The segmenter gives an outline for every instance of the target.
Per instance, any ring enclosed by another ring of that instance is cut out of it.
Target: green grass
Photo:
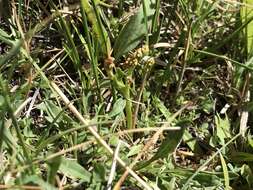
[[[252,104],[252,83],[251,74],[253,70],[252,45],[252,12],[253,5],[251,1],[234,1],[190,0],[168,1],[157,0],[125,1],[102,1],[96,0],[64,1],[18,1],[0,1],[0,189],[138,189],[227,189],[253,189],[253,167]],[[3,8],[10,9],[1,15]]]

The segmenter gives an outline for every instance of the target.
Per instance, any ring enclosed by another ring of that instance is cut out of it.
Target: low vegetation
[[[125,0],[112,1],[102,0],[58,1],[54,0],[14,1],[1,0],[0,6],[0,189],[115,189],[159,189],[163,190],[178,189],[253,189],[253,165],[252,108],[252,97],[253,45],[252,41],[253,29],[252,15],[253,2],[249,0],[240,1],[234,0],[215,1],[211,0],[181,0],[177,1],[147,0]]]

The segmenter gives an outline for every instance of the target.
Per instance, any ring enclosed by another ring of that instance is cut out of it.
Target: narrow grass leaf
[[[222,166],[224,176],[225,184],[225,190],[230,190],[229,181],[229,175],[226,163],[224,157],[223,157],[221,152],[219,152],[220,156],[220,158]]]
[[[2,66],[13,57],[17,55],[19,52],[23,43],[23,41],[21,40],[17,40],[19,41],[16,41],[11,49],[4,57],[0,57],[0,70]]]
[[[3,127],[3,130],[1,129],[1,133],[2,132],[4,133],[0,134],[1,140],[6,143],[7,146],[13,149],[18,146],[16,141],[16,137],[11,133],[9,128],[7,128],[4,126],[1,126],[1,128]]]
[[[154,96],[153,99],[153,103],[155,107],[159,109],[160,113],[161,112],[168,122],[171,120],[171,114],[170,112],[163,103],[158,97]]]
[[[12,45],[13,44],[13,40],[11,39],[11,35],[7,34],[5,31],[0,28],[0,40],[8,44],[8,45]]]
[[[66,41],[64,45],[64,47],[69,56],[72,60],[75,65],[76,69],[78,67],[80,63],[80,59],[77,48],[75,44],[74,40],[71,33],[71,29],[69,25],[62,16],[61,18],[60,16],[60,25],[62,29],[62,31],[65,37]]]
[[[223,178],[222,178],[223,176],[219,174],[221,174],[223,173],[219,172],[220,173],[218,174],[214,172],[206,172],[202,171],[204,172],[198,172],[200,173],[196,176],[194,181],[195,181],[202,184],[202,185],[215,186],[222,186]],[[172,175],[178,178],[182,179],[182,184],[180,185],[183,185],[186,179],[193,175],[194,171],[195,170],[185,169],[172,169],[166,173],[168,173],[168,175]],[[234,175],[233,177],[235,178],[239,176]],[[233,175],[232,173],[231,176]],[[187,188],[190,189],[192,188]]]
[[[233,153],[231,158],[232,158],[233,161],[241,163],[244,162],[253,162],[253,154],[244,152],[237,152]]]

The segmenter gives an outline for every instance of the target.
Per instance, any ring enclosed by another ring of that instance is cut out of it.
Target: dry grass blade
[[[241,114],[240,123],[240,132],[242,135],[242,137],[245,137],[247,129],[248,129],[247,123],[248,123],[249,112],[245,110],[242,110]],[[244,101],[249,102],[250,92],[251,91],[247,91],[247,93],[245,98],[246,100]]]
[[[29,117],[35,102],[37,97],[39,94],[40,89],[39,88],[37,89],[36,90],[32,98],[32,100],[26,113],[26,117],[28,118]]]
[[[18,186],[4,185],[0,185],[0,189],[4,190],[5,189],[17,189],[32,190],[42,190],[42,188],[38,186],[30,186],[26,185]]]
[[[19,115],[23,110],[26,106],[32,99],[30,96],[29,98],[28,98],[15,110],[14,115],[16,117],[20,116]],[[8,128],[11,126],[12,122],[11,118],[10,120],[9,118],[5,123],[5,127]]]
[[[123,141],[119,141],[119,142],[115,150],[114,157],[113,155],[113,160],[110,173],[107,185],[107,190],[111,190],[112,186],[113,179],[115,174],[116,169],[116,165],[117,159],[116,159],[119,154],[120,146],[122,142]]]

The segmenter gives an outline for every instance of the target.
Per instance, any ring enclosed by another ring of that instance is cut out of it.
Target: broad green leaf
[[[250,187],[252,187],[253,187],[253,175],[251,167],[248,165],[244,164],[241,168],[241,172],[240,172],[242,177],[247,180],[248,183]],[[251,189],[253,188],[251,188],[249,188]]]
[[[141,41],[147,32],[146,29],[143,7],[141,6],[136,14],[132,16],[128,22],[122,29],[119,34],[119,35],[116,40],[115,44],[113,48],[114,52],[114,57],[117,59],[126,53],[127,53],[136,47]],[[153,0],[145,0],[146,9],[147,13],[147,20],[150,25],[153,16],[155,12],[155,4]]]
[[[230,138],[231,137],[230,128],[230,124],[229,120],[227,116],[223,119],[218,115],[216,115],[215,119],[215,123],[217,127],[217,135],[220,140],[222,145],[226,144],[225,143],[225,140],[226,138]]]
[[[143,146],[144,145],[136,145],[132,147],[131,148],[129,152],[128,151],[127,157],[129,157],[135,155],[136,155],[142,150]]]
[[[113,117],[123,112],[124,109],[126,104],[126,100],[125,100],[121,98],[120,98],[114,103],[113,108],[111,112],[109,114],[110,117]]]
[[[153,158],[150,159],[152,160],[156,160],[160,158],[164,158],[168,156],[170,154],[174,152],[176,148],[179,144],[183,136],[185,129],[185,127],[182,127],[181,130],[175,131],[171,131],[167,134],[166,138],[162,143],[157,152]]]
[[[31,183],[37,184],[42,188],[40,189],[47,190],[57,190],[57,188],[56,188],[50,184],[46,182],[42,179],[39,177],[35,175],[31,175],[33,176],[26,176],[23,182],[26,183],[24,184]]]
[[[116,147],[118,145],[119,141],[119,137],[115,135],[111,134],[113,135],[110,135],[109,144],[115,146]]]
[[[195,153],[202,153],[202,150],[197,140],[186,130],[183,136],[183,138],[184,142],[188,145],[192,152],[193,151]]]
[[[59,117],[58,121],[65,121],[70,123],[71,121],[72,123],[72,120],[68,115],[63,112],[63,108],[61,108],[56,105],[51,101],[49,100],[45,100],[45,101],[38,105],[36,107],[41,110],[45,111],[45,112],[49,115],[45,117],[49,122],[53,122],[57,116],[58,117]]]
[[[248,143],[252,149],[253,147],[253,139],[251,135],[248,135],[248,139],[247,137],[248,141]]]
[[[60,157],[56,157],[48,161],[47,162],[48,166],[48,170],[47,181],[51,184],[55,183],[54,182],[55,175],[56,175],[58,170],[61,163],[61,157],[59,156]]]
[[[79,164],[74,160],[70,160],[68,159],[62,158],[61,164],[59,168],[59,170],[67,176],[72,179],[82,179],[83,181],[90,182],[91,176],[90,172],[85,169]]]
[[[4,105],[4,97],[0,95],[0,107]]]
[[[94,169],[92,174],[92,178],[93,182],[97,182],[96,183],[105,181],[106,175],[106,168],[105,164],[99,163],[95,162],[97,163],[94,163]]]

